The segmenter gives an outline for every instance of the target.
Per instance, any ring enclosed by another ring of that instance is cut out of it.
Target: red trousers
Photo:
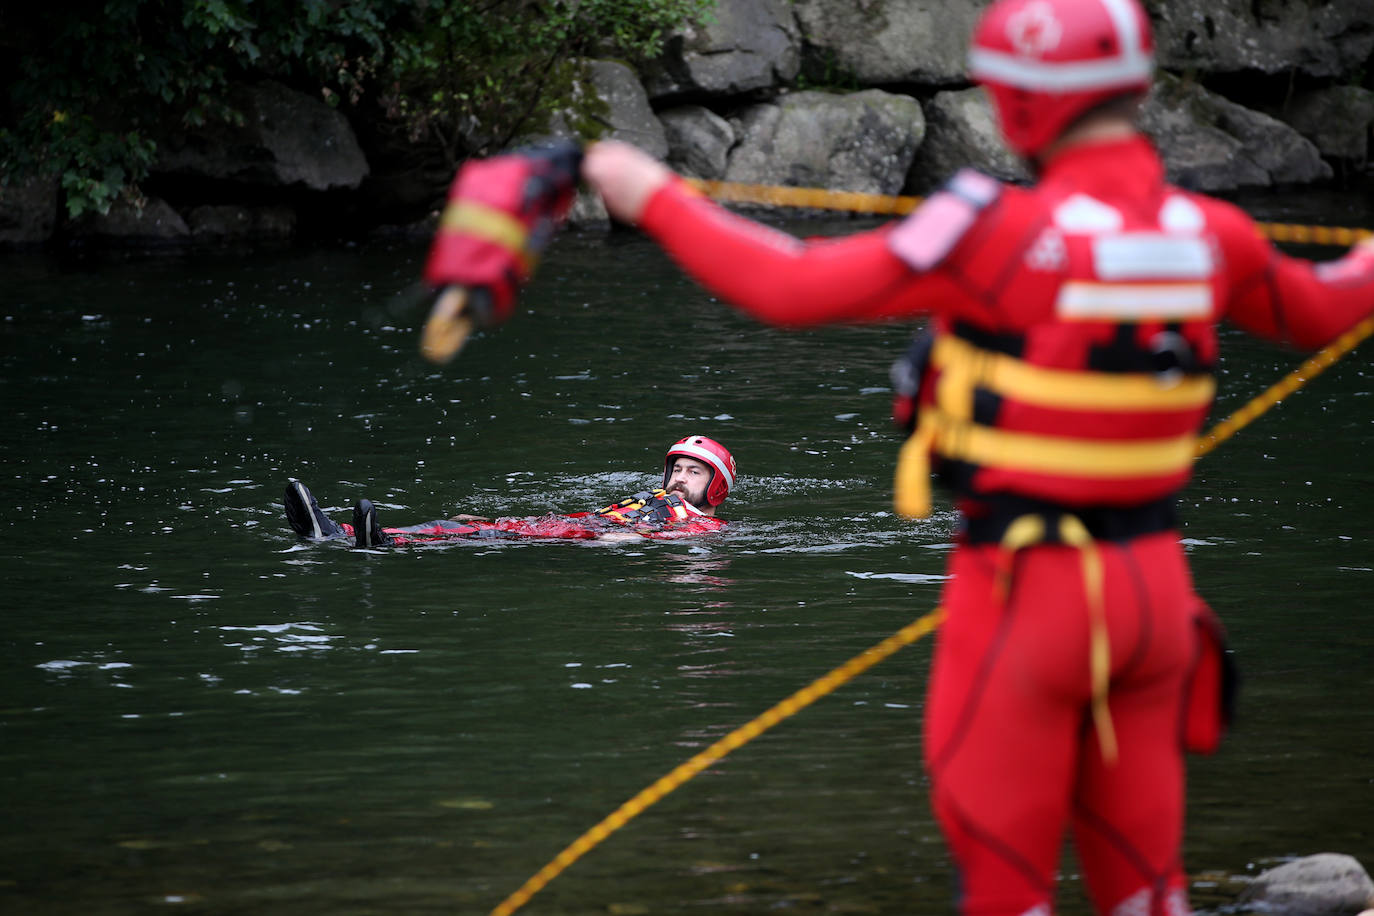
[[[1181,734],[1188,677],[1200,643],[1194,621],[1200,607],[1176,532],[1163,532],[1124,542],[1097,542],[1104,569],[1105,622],[1110,644],[1109,710],[1118,748],[1116,761],[1106,761],[1090,712],[1090,611],[1079,550],[1047,543],[1016,552],[1004,597],[997,590],[998,545],[962,546],[955,551],[943,603],[948,616],[939,636],[929,685],[924,744],[935,809],[958,867],[961,889],[960,912],[969,916],[1050,916],[1063,837],[1071,825],[1095,911],[1116,916],[1171,916],[1188,913],[1180,852],[1184,815],[1185,775]]]

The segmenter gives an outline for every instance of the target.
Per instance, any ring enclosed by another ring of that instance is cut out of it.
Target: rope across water
[[[859,192],[836,191],[828,189],[783,186],[696,179],[689,179],[689,183],[707,196],[724,203],[739,203],[766,206],[830,210],[878,215],[904,215],[914,211],[924,198],[915,196],[899,196]],[[1364,239],[1374,237],[1374,230],[1359,228],[1261,222],[1256,224],[1266,237],[1277,242],[1331,246],[1350,246]]]
[[[491,912],[491,916],[509,916],[560,873],[630,820],[709,766],[876,664],[937,628],[945,616],[942,609],[937,608],[803,688],[678,766],[630,799],[568,846]]]

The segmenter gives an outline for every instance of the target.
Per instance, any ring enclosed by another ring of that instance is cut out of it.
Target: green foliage
[[[668,31],[707,14],[714,0],[191,0],[86,0],[67,4],[32,5],[0,15],[0,163],[0,181],[7,183],[34,173],[60,178],[69,215],[105,211],[122,194],[130,194],[156,159],[155,138],[175,129],[240,119],[227,100],[232,82],[273,77],[313,93],[338,106],[380,105],[410,136],[436,142],[451,159],[491,150],[535,126],[570,95],[569,59],[594,54],[641,60],[656,56]]]

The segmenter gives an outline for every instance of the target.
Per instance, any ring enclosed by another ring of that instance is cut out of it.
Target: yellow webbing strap
[[[522,223],[505,211],[471,200],[459,200],[447,206],[441,217],[439,232],[467,233],[507,249],[519,257],[523,269],[528,273],[533,268],[533,259],[527,249],[528,232]]]
[[[1174,410],[1208,406],[1215,393],[1215,380],[1209,375],[1184,376],[1173,384],[1164,384],[1156,376],[1146,373],[1110,373],[1094,371],[1066,370],[1037,366],[1009,355],[979,348],[951,334],[939,334],[934,344],[931,359],[936,368],[965,375],[972,385],[1021,402],[1047,408],[1090,410]]]
[[[1101,557],[1094,540],[1081,520],[1069,514],[1059,517],[1058,541],[1079,551],[1089,615],[1091,710],[1103,758],[1109,764],[1114,763],[1119,755],[1108,703],[1110,672],[1110,643],[1105,619],[1104,574]],[[1000,542],[994,590],[995,601],[1000,605],[1009,597],[1015,556],[1018,551],[1043,543],[1048,536],[1043,515],[1032,513],[1019,516],[1009,524]]]
[[[1163,439],[1121,440],[1110,441],[1049,436],[1006,431],[969,422],[963,423],[944,420],[936,411],[934,446],[944,456],[981,465],[993,464],[1000,468],[1031,473],[1069,474],[1087,478],[1104,479],[1175,473],[1187,467],[1193,460],[1197,437],[1192,433]]]
[[[570,865],[634,817],[710,765],[784,720],[825,696],[874,665],[938,628],[944,618],[943,608],[937,608],[783,700],[743,726],[739,727],[680,765],[634,796],[568,846],[513,893],[492,910],[490,916],[509,916]]]
[[[930,449],[935,433],[934,419],[922,411],[916,431],[901,446],[897,460],[894,481],[894,508],[901,515],[908,518],[924,518],[929,516],[932,510],[930,478]]]
[[[1118,755],[1117,743],[1108,705],[1108,690],[1110,675],[1110,645],[1105,616],[1104,573],[1101,556],[1094,540],[1081,520],[1071,515],[1065,515],[1060,518],[1059,540],[1079,550],[1090,619],[1090,660],[1091,710],[1103,757],[1108,764],[1114,763]]]

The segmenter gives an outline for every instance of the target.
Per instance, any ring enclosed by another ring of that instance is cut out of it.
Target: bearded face
[[[686,457],[678,456],[674,460],[669,476],[668,483],[665,489],[669,493],[680,493],[683,499],[700,509],[707,510],[711,508],[706,499],[706,493],[712,478],[713,472],[709,466],[698,460]]]

